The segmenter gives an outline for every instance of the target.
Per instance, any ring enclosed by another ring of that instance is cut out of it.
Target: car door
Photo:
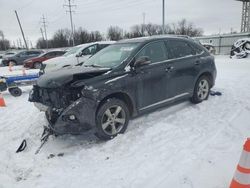
[[[28,59],[29,57],[28,51],[23,51],[25,52],[21,52],[18,56],[17,61],[18,64],[22,64],[24,60]]]
[[[199,72],[199,66],[197,66],[199,63],[199,59],[196,55],[194,49],[190,46],[188,42],[184,40],[172,39],[168,39],[170,40],[166,41],[167,49],[169,53],[169,60],[167,64],[168,90],[168,98],[176,98],[187,95],[191,93],[192,93],[193,88],[193,84]]]
[[[140,111],[146,110],[159,104],[163,102],[167,97],[166,82],[167,84],[166,67],[165,62],[167,58],[166,53],[166,47],[163,41],[155,41],[157,42],[152,42],[146,45],[135,57],[135,61],[141,57],[145,56],[150,58],[151,64],[144,65],[140,67],[136,68],[137,90],[137,105]]]

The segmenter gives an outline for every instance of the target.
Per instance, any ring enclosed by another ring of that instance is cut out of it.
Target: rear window
[[[203,50],[196,45],[195,44],[191,44],[192,47],[195,52],[196,55],[198,55],[202,54]]]
[[[195,55],[195,52],[187,42],[178,40],[169,40],[168,42],[167,40],[167,44],[169,53],[169,59],[174,59],[179,58],[186,57],[190,56]]]

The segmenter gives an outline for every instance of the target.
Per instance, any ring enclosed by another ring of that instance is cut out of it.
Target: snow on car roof
[[[86,43],[75,46],[76,47],[87,47],[94,44],[112,44],[116,42],[117,41],[98,41],[96,42]]]
[[[188,36],[184,35],[156,35],[152,36],[141,37],[129,39],[120,40],[119,43],[132,42],[143,42],[149,40],[159,39],[170,38],[179,38],[188,39],[192,39]]]

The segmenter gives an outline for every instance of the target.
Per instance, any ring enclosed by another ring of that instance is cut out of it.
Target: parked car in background
[[[35,57],[28,59],[24,61],[24,67],[27,68],[31,68],[40,69],[43,61],[64,55],[66,51],[48,51],[50,52],[43,53],[37,57]]]
[[[216,54],[216,50],[214,45],[210,43],[201,43],[201,45],[205,47],[210,53],[211,54],[215,55]]]
[[[104,139],[110,139],[121,133],[125,132],[130,118],[146,113],[168,104],[185,99],[189,99],[194,103],[199,103],[208,99],[210,88],[214,86],[216,77],[216,69],[214,59],[206,49],[192,40],[179,37],[159,36],[161,37],[150,37],[124,40],[116,43],[102,50],[90,58],[81,66],[68,69],[67,68],[42,75],[34,86],[30,94],[29,101],[34,102],[40,110],[45,111],[47,119],[49,122],[49,128],[57,134],[80,134],[88,130],[92,129],[99,138]]]
[[[11,51],[7,51],[9,52],[5,52],[2,57],[3,58],[12,56],[18,53],[19,52]]]
[[[110,45],[111,44],[116,43],[113,41],[100,41],[98,42],[88,43],[76,46],[72,48],[62,56],[44,61],[42,67],[40,71],[40,74],[44,74],[44,73],[70,66],[71,67],[82,63],[88,59],[88,58],[96,53],[102,49]]]
[[[14,65],[23,65],[23,64],[25,60],[30,58],[39,56],[39,55],[44,52],[42,51],[35,50],[31,50],[27,51],[23,51],[16,53],[17,54],[7,56],[3,58],[2,63],[4,66],[8,66],[10,62]]]

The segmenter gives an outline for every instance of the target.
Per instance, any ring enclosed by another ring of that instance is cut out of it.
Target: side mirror
[[[76,53],[76,57],[81,57],[82,56],[82,52],[81,52],[77,54]]]
[[[134,65],[135,69],[136,67],[140,67],[151,63],[151,61],[149,57],[147,56],[141,56],[143,57],[139,57],[135,62]]]

